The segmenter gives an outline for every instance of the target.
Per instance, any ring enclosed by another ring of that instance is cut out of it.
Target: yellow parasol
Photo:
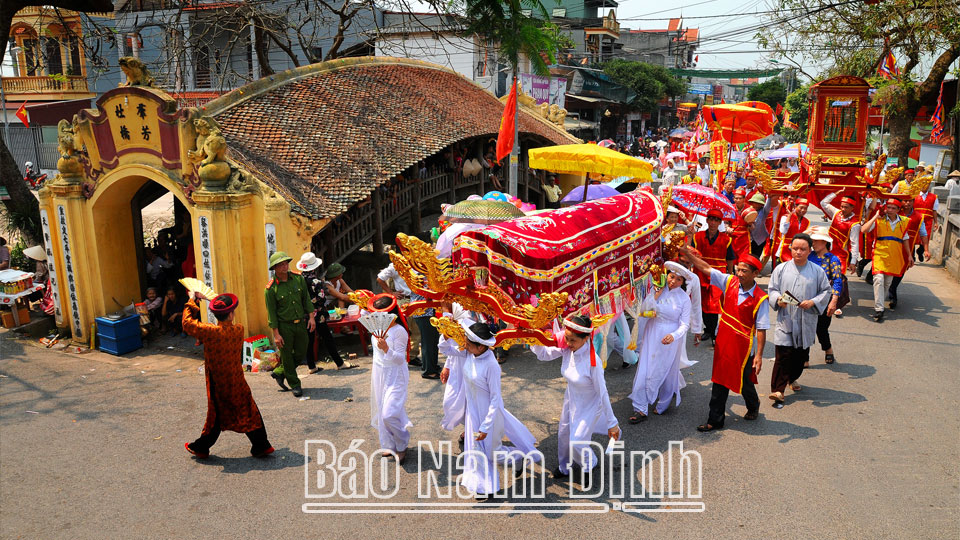
[[[572,144],[529,149],[529,167],[558,173],[573,174],[587,174],[594,173],[613,177],[628,176],[641,181],[651,181],[653,165],[645,161],[595,144]]]

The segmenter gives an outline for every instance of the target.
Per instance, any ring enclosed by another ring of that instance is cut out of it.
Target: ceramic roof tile
[[[254,84],[244,98],[242,89],[227,94],[219,105],[210,103],[230,147],[231,157],[249,168],[291,202],[297,212],[319,218],[334,217],[368,196],[374,188],[418,162],[461,140],[498,133],[503,105],[492,95],[456,73],[423,63],[370,59],[358,62],[341,62],[332,69],[299,70],[299,75],[279,84]],[[537,136],[547,144],[568,144],[576,140],[537,118],[522,113],[519,131]]]

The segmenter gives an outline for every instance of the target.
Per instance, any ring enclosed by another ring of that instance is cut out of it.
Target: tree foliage
[[[786,89],[778,79],[773,79],[749,88],[747,95],[747,99],[751,101],[760,101],[769,105],[774,109],[777,104],[783,104],[786,97]]]
[[[847,74],[868,77],[874,75],[887,53],[892,51],[897,60],[900,76],[879,90],[875,102],[883,107],[891,128],[890,153],[904,161],[912,144],[908,139],[913,119],[923,102],[934,99],[950,66],[960,55],[960,4],[954,1],[934,0],[887,0],[871,5],[861,2],[829,0],[774,0],[773,22],[756,36],[762,48],[774,49],[780,58],[801,54],[813,63],[830,65],[830,75]]]
[[[797,125],[798,129],[787,128],[780,123],[780,134],[786,138],[789,143],[806,142],[808,133],[809,107],[808,94],[810,85],[808,84],[800,87],[785,97],[784,106],[789,113],[790,121]]]
[[[10,198],[3,201],[9,219],[16,220],[12,224],[27,238],[33,243],[42,243],[42,231],[40,225],[39,203],[28,188],[22,177],[13,157],[6,145],[4,139],[0,136],[0,184],[7,189]],[[46,0],[42,1],[4,0],[0,5],[0,35],[4,36],[3,42],[0,46],[0,57],[5,57],[9,41],[7,40],[14,15],[23,8],[34,6],[49,6],[80,11],[110,12],[114,8],[109,0]]]
[[[672,74],[663,66],[640,62],[615,59],[607,62],[602,66],[604,72],[616,82],[632,90],[636,95],[631,105],[642,112],[654,112],[663,98],[682,95],[686,93],[686,83]]]
[[[549,15],[540,0],[463,0],[454,10],[463,14],[465,25],[463,34],[470,36],[476,35],[487,41],[497,44],[499,53],[516,72],[522,55],[529,59],[534,72],[541,75],[549,75],[549,65],[555,62],[557,52],[561,45],[559,34],[549,23]],[[532,15],[525,15],[524,10],[529,10]]]

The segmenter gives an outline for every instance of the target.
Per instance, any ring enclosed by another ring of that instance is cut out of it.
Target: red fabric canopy
[[[663,210],[658,199],[646,190],[629,193],[579,204],[567,208],[516,219],[464,233],[457,238],[453,255],[454,263],[488,268],[492,281],[519,304],[534,302],[530,296],[548,292],[566,292],[571,296],[566,313],[608,300],[619,306],[626,286],[630,284],[632,261],[634,280],[641,277],[640,267],[645,258],[648,262],[660,256],[660,228],[663,218]]]

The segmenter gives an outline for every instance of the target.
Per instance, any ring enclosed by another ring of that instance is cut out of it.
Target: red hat
[[[904,175],[909,174],[915,174],[915,170],[913,169],[908,169],[904,171]]]
[[[229,293],[225,293],[217,296],[211,301],[209,307],[212,312],[217,315],[228,314],[233,311],[238,307],[238,298],[236,295]]]
[[[749,254],[745,254],[740,257],[738,261],[752,266],[755,270],[759,271],[761,268],[761,264],[759,260],[755,257]]]
[[[796,205],[804,205],[809,206],[809,202],[807,198],[797,198],[795,202]]]
[[[375,312],[388,312],[394,309],[397,305],[396,297],[389,293],[382,293],[375,296],[371,297],[368,301],[366,308],[368,311]],[[382,298],[388,298],[392,300],[391,304],[387,307],[381,309],[374,307],[375,302]]]
[[[902,207],[902,203],[900,200],[891,198],[886,201],[886,205],[894,205],[898,207],[898,208]]]
[[[716,208],[713,208],[707,211],[706,217],[709,218],[714,217],[722,220],[723,218],[723,213],[720,209]]]
[[[696,169],[697,167],[697,163],[693,161],[689,161],[691,162],[688,162],[688,169]]]
[[[853,198],[844,196],[846,197],[841,198],[840,202],[842,203],[840,204],[846,203],[855,206],[856,204],[855,200]]]
[[[734,191],[734,195],[740,195],[745,197],[746,195],[746,190],[742,188],[739,188]]]

